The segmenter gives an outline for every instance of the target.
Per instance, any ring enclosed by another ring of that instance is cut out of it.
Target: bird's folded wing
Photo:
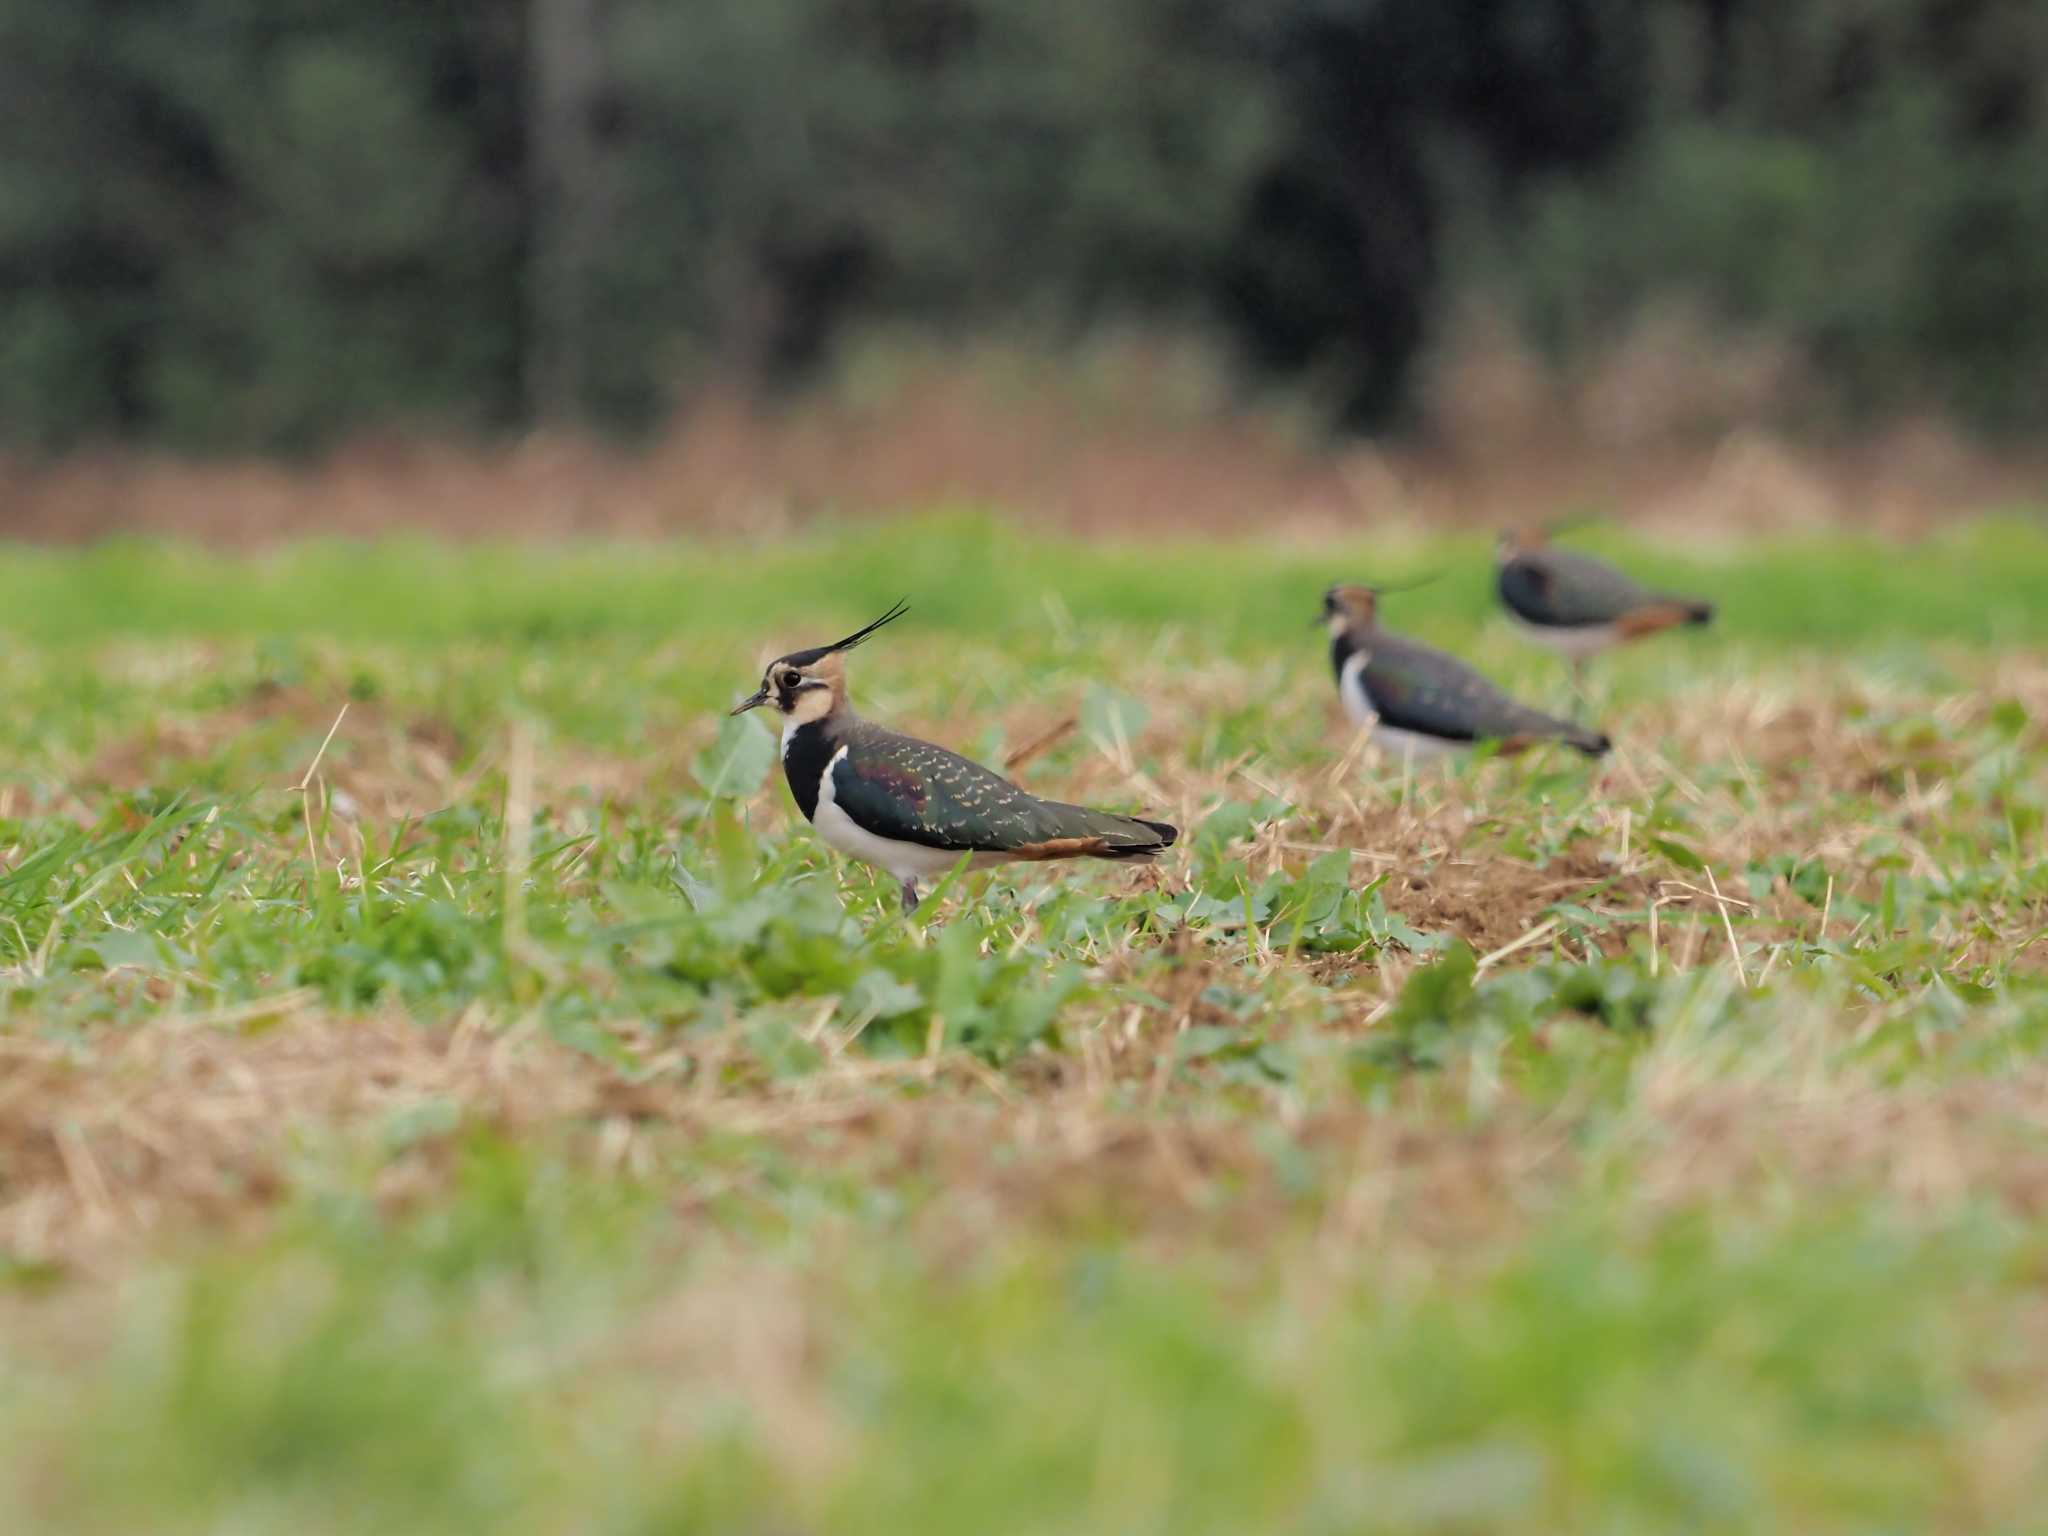
[[[1363,676],[1368,697],[1381,723],[1394,728],[1454,740],[1506,738],[1530,734],[1554,734],[1563,724],[1514,700],[1483,678],[1447,657],[1391,655],[1383,651],[1375,655]]]
[[[834,801],[859,827],[877,836],[939,849],[966,851],[1003,851],[1059,834],[1046,805],[992,771],[937,746],[894,735],[852,743],[832,769]]]
[[[1526,567],[1530,574],[1542,622],[1569,626],[1609,624],[1658,599],[1656,595],[1613,567],[1597,560],[1562,551],[1547,551],[1527,558]]]

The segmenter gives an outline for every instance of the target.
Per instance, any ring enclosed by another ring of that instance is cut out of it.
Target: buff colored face
[[[1369,625],[1374,622],[1376,611],[1376,597],[1370,589],[1353,586],[1334,586],[1325,594],[1321,617],[1327,629],[1333,636],[1357,625]]]
[[[843,661],[834,653],[805,666],[786,656],[768,665],[758,691],[731,711],[734,715],[769,704],[793,723],[803,724],[831,713],[843,682]]]

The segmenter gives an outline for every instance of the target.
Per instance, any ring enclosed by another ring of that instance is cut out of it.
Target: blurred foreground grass
[[[2048,538],[2025,522],[1965,525],[1911,550],[1839,537],[1687,552],[1592,540],[1723,605],[1716,631],[1651,642],[1599,668],[1592,705],[1621,745],[1602,767],[1538,755],[1423,779],[1348,754],[1310,614],[1329,579],[1446,571],[1389,615],[1563,707],[1563,676],[1487,616],[1484,545],[1467,539],[1319,549],[1051,543],[960,518],[847,531],[756,549],[293,547],[245,561],[149,546],[9,553],[0,591],[0,1528],[28,1531],[2025,1531],[2048,1505],[2048,1392],[2039,1278],[2048,1266],[2044,810],[2048,808]],[[767,730],[717,716],[771,650],[828,638],[903,594],[914,613],[852,669],[865,707],[991,759],[1075,721],[1022,775],[1034,788],[1173,814],[1191,830],[1169,865],[976,876],[905,924],[882,882],[833,862],[788,810]]]

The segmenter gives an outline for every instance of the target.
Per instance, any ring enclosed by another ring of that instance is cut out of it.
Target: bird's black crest
[[[834,643],[786,655],[781,660],[797,667],[809,666],[831,654],[851,649],[863,642],[881,627],[903,616],[908,610],[907,600],[899,600],[886,613],[848,636]]]
[[[1365,582],[1335,583],[1325,591],[1320,614],[1311,624],[1319,624],[1332,616],[1348,614],[1352,617],[1359,617],[1356,609],[1347,604],[1343,596],[1347,590],[1364,593],[1374,603],[1383,596],[1410,591],[1428,585],[1438,579],[1444,573],[1440,570],[1425,573],[1398,583]]]

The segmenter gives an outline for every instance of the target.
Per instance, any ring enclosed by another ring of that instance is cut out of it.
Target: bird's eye
[[[786,690],[794,690],[801,681],[801,675],[794,670],[784,671],[779,680],[779,686]]]

